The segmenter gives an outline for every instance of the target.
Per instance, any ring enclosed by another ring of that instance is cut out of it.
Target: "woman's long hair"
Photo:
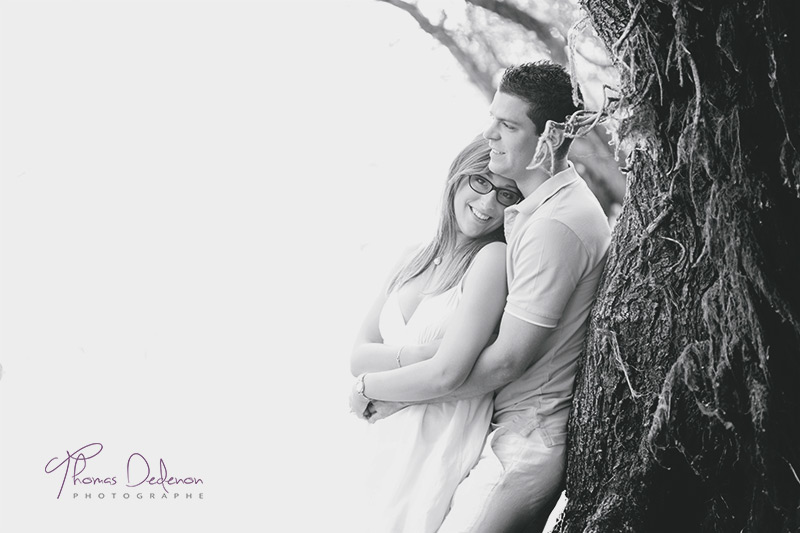
[[[448,180],[443,194],[439,220],[436,233],[432,241],[413,256],[396,274],[389,285],[388,292],[400,287],[421,274],[431,267],[435,260],[450,255],[452,259],[444,262],[441,266],[445,271],[439,278],[436,284],[429,288],[429,294],[439,294],[452,288],[461,280],[475,256],[482,247],[491,242],[500,241],[505,242],[503,226],[487,234],[467,241],[460,246],[456,245],[459,230],[454,210],[454,197],[461,183],[471,175],[487,175],[490,156],[488,141],[480,134],[458,154],[451,164],[448,174]]]

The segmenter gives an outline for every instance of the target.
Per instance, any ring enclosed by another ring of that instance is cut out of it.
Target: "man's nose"
[[[495,140],[499,139],[499,130],[497,126],[497,121],[491,120],[489,124],[486,128],[483,133],[483,137],[488,140]]]

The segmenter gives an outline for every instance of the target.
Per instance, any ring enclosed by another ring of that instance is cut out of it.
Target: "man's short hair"
[[[565,68],[549,61],[538,61],[508,67],[502,76],[498,90],[518,97],[528,104],[528,116],[534,124],[537,134],[541,135],[545,127],[547,120],[564,123],[568,116],[579,110],[582,106],[576,106],[573,101],[573,86],[569,75]],[[564,157],[569,149],[571,139],[566,139],[556,153],[556,157]],[[580,90],[576,88],[578,96],[581,101]]]

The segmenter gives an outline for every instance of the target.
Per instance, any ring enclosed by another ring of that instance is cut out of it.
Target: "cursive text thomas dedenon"
[[[99,443],[90,443],[72,452],[66,451],[66,456],[62,461],[58,457],[54,457],[48,461],[45,467],[45,473],[50,474],[54,473],[63,467],[63,476],[57,497],[60,498],[67,479],[71,477],[73,486],[99,485],[114,486],[118,483],[118,476],[96,475],[83,475],[87,468],[88,461],[98,456],[103,451],[103,445]],[[152,475],[150,465],[146,458],[138,452],[134,452],[128,457],[125,474],[126,487],[137,487],[142,485],[161,486],[164,492],[169,493],[168,486],[179,485],[190,485],[203,484],[203,479],[192,476],[169,476],[165,461],[160,457],[158,476]]]

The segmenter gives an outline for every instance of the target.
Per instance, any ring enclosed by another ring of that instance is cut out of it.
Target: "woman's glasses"
[[[496,193],[496,200],[502,205],[507,207],[518,203],[523,199],[520,193],[511,189],[496,187],[491,181],[484,177],[479,175],[470,175],[468,181],[471,188],[476,192],[483,195],[487,194],[494,190]]]

